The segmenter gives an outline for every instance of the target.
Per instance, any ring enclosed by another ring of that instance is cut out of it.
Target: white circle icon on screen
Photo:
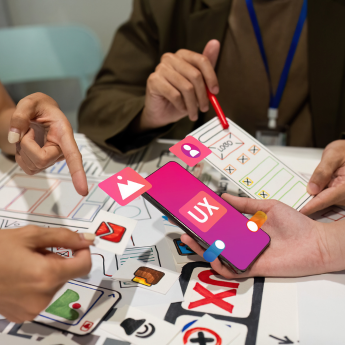
[[[258,227],[256,223],[252,221],[248,221],[247,224],[247,228],[252,232],[256,232],[258,231]]]
[[[225,243],[223,241],[219,240],[218,239],[215,243],[216,247],[221,250],[223,250],[225,247]]]

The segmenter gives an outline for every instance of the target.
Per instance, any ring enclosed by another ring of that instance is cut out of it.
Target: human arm
[[[142,0],[135,2],[131,19],[118,30],[109,53],[96,79],[80,109],[79,118],[80,131],[84,133],[94,141],[119,153],[126,153],[145,146],[155,138],[160,137],[172,129],[176,122],[188,116],[191,121],[188,125],[187,130],[191,129],[198,116],[198,108],[204,112],[208,110],[209,104],[205,87],[205,81],[212,93],[217,93],[219,89],[216,75],[214,69],[218,56],[220,43],[215,40],[210,40],[203,54],[180,48],[187,46],[181,41],[183,34],[177,39],[174,30],[167,26],[162,25],[162,18],[168,23],[172,21],[182,20],[183,16],[174,17],[174,10],[178,14],[181,9],[177,6],[165,6]]]
[[[83,235],[64,229],[43,228],[35,226],[28,226],[21,228],[0,230],[0,313],[10,321],[18,323],[31,320],[47,307],[56,292],[70,279],[87,275],[91,268],[91,259],[89,247],[93,242],[94,235],[90,234]],[[76,251],[73,258],[66,259],[45,249],[49,247],[62,247]]]
[[[242,213],[253,214],[260,210],[266,213],[268,218],[261,228],[271,236],[271,244],[255,262],[248,271],[242,274],[237,274],[231,271],[217,259],[211,265],[213,269],[226,278],[241,278],[257,276],[286,277],[296,277],[338,271],[345,269],[345,237],[343,233],[345,228],[345,222],[325,223],[316,222],[286,205],[274,200],[259,200],[235,197],[228,194],[225,194],[221,197]],[[202,256],[204,251],[192,238],[185,234],[180,239],[199,255]]]
[[[315,212],[323,209],[335,204],[341,205],[345,205],[345,140],[338,140],[329,144],[324,150],[320,164],[318,165],[309,181],[307,189],[308,193],[315,196],[306,206],[302,208],[301,212],[306,215],[309,215]]]

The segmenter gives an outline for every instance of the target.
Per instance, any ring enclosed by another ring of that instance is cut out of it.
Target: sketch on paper
[[[276,199],[298,210],[300,210],[312,197],[306,192],[307,181],[301,176],[289,167],[281,162],[275,155],[264,146],[234,123],[228,120],[231,129],[224,130],[219,122],[218,118],[214,118],[204,125],[190,134],[209,148],[212,152],[205,160],[215,168],[223,175],[250,197],[258,199]]]

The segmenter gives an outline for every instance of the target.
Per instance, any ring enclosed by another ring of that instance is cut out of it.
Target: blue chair
[[[82,95],[84,96],[94,76],[100,67],[103,59],[103,55],[99,41],[92,31],[84,27],[67,25],[69,26],[37,26],[2,28],[0,30],[0,81],[5,84],[30,82],[46,80],[74,78],[79,80]]]

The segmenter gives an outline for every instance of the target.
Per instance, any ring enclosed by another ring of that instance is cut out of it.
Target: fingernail
[[[317,194],[320,192],[320,188],[317,184],[310,182],[312,183],[308,183],[307,189],[308,193],[312,195]]]
[[[218,86],[214,86],[211,90],[212,93],[214,94],[218,94],[219,90],[219,87]]]
[[[81,232],[79,233],[81,240],[95,241],[94,240],[96,237],[96,235],[91,233],[83,233]]]
[[[8,142],[12,144],[15,143],[19,142],[20,140],[20,133],[12,131],[9,131],[8,136]]]

